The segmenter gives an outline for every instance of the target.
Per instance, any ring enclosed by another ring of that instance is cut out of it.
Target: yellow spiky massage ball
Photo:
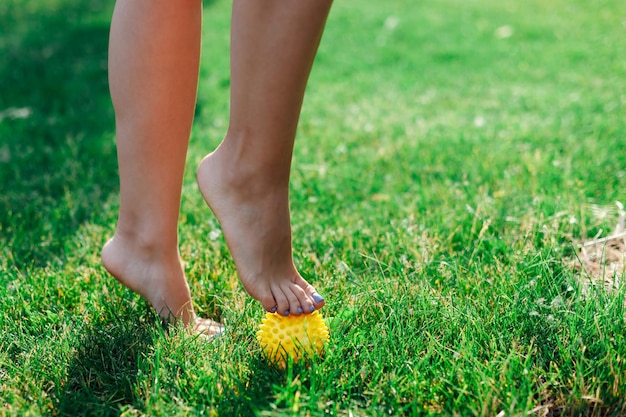
[[[296,316],[282,316],[276,313],[266,313],[262,320],[257,333],[257,338],[268,361],[280,365],[283,369],[286,364],[287,357],[292,357],[295,363],[300,358],[312,357],[316,353],[321,355],[324,351],[325,344],[329,339],[329,330],[324,320],[318,310],[312,313]]]

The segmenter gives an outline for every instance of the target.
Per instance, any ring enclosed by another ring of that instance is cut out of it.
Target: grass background
[[[281,372],[263,363],[254,335],[263,311],[242,292],[217,224],[203,203],[193,179],[196,163],[219,143],[227,124],[229,1],[206,2],[200,90],[181,210],[181,251],[199,313],[224,320],[230,332],[217,343],[207,344],[178,332],[166,337],[144,302],[108,277],[99,263],[99,249],[114,229],[118,201],[113,119],[106,81],[107,38],[112,2],[65,0],[4,0],[0,5],[0,294],[0,415],[608,415],[626,415],[626,338],[623,282],[610,292],[601,284],[586,292],[566,260],[576,257],[576,241],[610,232],[616,218],[615,201],[625,199],[626,9],[620,0],[564,1],[461,0],[364,2],[345,0],[334,5],[309,86],[294,155],[291,196],[296,263],[329,300],[323,314],[332,319],[332,338],[323,360]]]

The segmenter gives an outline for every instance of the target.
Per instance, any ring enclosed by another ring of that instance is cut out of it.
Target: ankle
[[[125,250],[135,254],[140,257],[146,259],[158,259],[165,261],[179,260],[178,243],[176,238],[164,238],[164,235],[159,235],[152,230],[145,231],[135,228],[122,228],[118,226],[114,236],[111,240]]]
[[[289,167],[285,168],[276,163],[264,159],[262,155],[256,154],[252,157],[248,156],[253,152],[239,152],[236,146],[229,145],[227,138],[222,145],[211,155],[210,169],[217,174],[217,179],[222,189],[229,192],[233,192],[253,198],[263,198],[271,195],[287,193],[289,186]]]

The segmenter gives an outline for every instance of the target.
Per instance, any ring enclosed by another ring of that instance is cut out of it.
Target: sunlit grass
[[[228,121],[228,2],[205,3],[201,83],[185,181],[180,228],[181,250],[198,312],[225,321],[228,335],[210,345],[174,329],[168,337],[143,301],[108,276],[99,264],[99,250],[114,228],[118,198],[112,112],[106,84],[106,48],[111,2],[9,0],[0,4],[0,27],[16,29],[0,32],[0,264],[0,414],[15,415],[437,415],[621,415],[626,413],[626,339],[623,283],[612,292],[599,285],[585,292],[571,265],[577,241],[611,231],[618,215],[614,203],[625,198],[626,67],[624,9],[619,1],[446,1],[434,3],[342,1],[334,5],[307,92],[293,161],[291,195],[296,263],[329,301],[322,312],[332,322],[330,342],[321,360],[281,371],[264,363],[255,336],[263,310],[242,291],[217,223],[204,204],[194,181],[195,165],[220,142]]]

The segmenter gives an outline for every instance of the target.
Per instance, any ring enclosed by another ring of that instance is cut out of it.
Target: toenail
[[[315,303],[320,303],[324,301],[324,298],[320,295],[316,293],[313,293],[312,296],[311,296]]]
[[[300,307],[298,307],[298,313],[302,314],[303,313],[303,309]]]
[[[289,315],[290,311],[289,313],[289,310],[285,310],[284,314],[285,316]]]
[[[275,313],[277,311],[277,307],[272,307],[272,310],[271,308],[270,312]]]
[[[313,306],[310,307],[310,312],[311,312],[315,311],[315,307]]]

